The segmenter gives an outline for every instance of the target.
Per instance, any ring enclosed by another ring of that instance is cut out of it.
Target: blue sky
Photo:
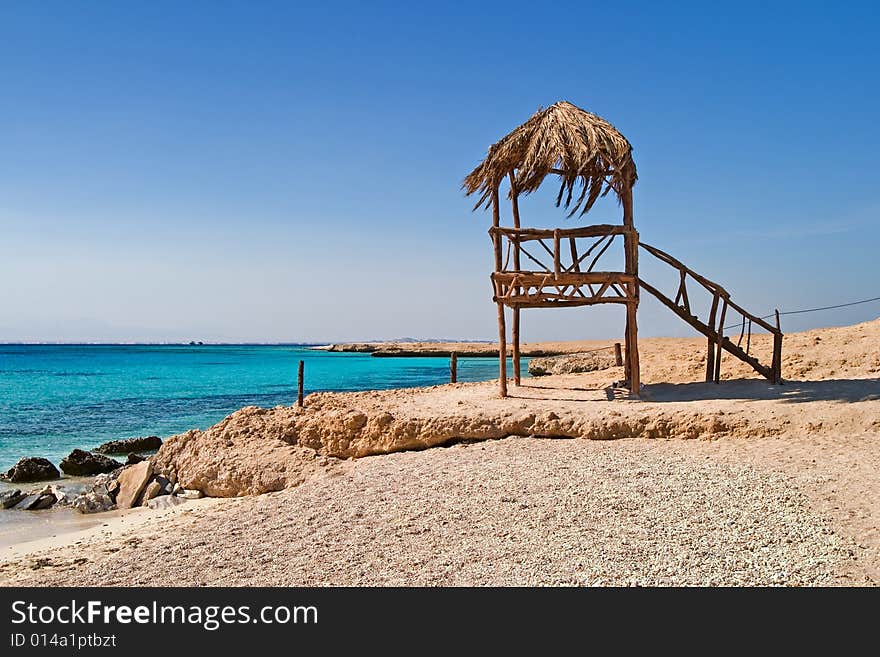
[[[733,3],[719,8],[703,3],[508,3],[276,3],[188,2],[3,3],[0,12],[0,340],[190,340],[319,341],[407,336],[493,338],[496,330],[488,280],[492,257],[486,231],[491,219],[461,195],[461,180],[495,141],[542,106],[565,98],[612,121],[632,141],[641,179],[635,189],[635,222],[644,240],[668,251],[724,286],[744,305],[760,314],[880,296],[876,251],[880,236],[876,117],[880,115],[878,12],[870,3]],[[622,329],[619,312],[605,308],[530,312],[524,318],[525,340],[616,337]],[[785,319],[786,330],[872,319],[880,315],[880,303]],[[690,335],[690,328],[648,300],[639,313],[643,335]],[[524,223],[541,226],[572,224],[552,204],[549,192],[523,202]],[[596,221],[617,220],[618,208],[610,200],[594,210]]]

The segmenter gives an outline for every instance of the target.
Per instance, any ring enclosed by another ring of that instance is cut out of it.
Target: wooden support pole
[[[521,228],[518,201],[518,191],[516,185],[515,176],[512,170],[508,175],[511,188],[511,199],[514,228],[519,229]]]
[[[513,347],[512,352],[514,375],[514,385],[520,386],[521,380],[520,337],[520,307],[514,307],[512,314],[512,335]],[[512,170],[508,175],[511,191],[511,203],[514,228],[518,230],[521,228],[518,202],[518,192],[516,184],[515,174]],[[513,263],[514,271],[520,271],[520,244],[518,239],[514,240]],[[520,290],[518,286],[515,294],[519,294]]]
[[[561,272],[560,251],[560,233],[558,228],[554,232],[554,247],[553,251],[554,265],[554,276],[558,278]]]
[[[638,348],[637,325],[637,310],[638,300],[627,303],[627,328],[629,335],[629,349],[628,353],[629,371],[630,391],[633,396],[638,398],[640,395],[640,369]]]
[[[500,301],[497,305],[498,313],[499,335],[499,391],[502,398],[507,397],[507,366],[506,362],[507,358],[506,329],[505,320],[504,306]]]
[[[714,383],[720,383],[720,373],[722,356],[723,350],[722,346],[724,338],[724,325],[728,303],[727,299],[725,296],[722,306],[716,334],[717,339],[716,348],[714,368]]]
[[[502,398],[507,397],[507,376],[506,359],[507,355],[506,340],[506,330],[504,306],[500,299],[503,292],[500,282],[496,287],[497,311],[499,334],[499,391]],[[501,242],[501,232],[493,231],[495,255],[495,271],[499,273],[502,269]],[[492,192],[493,227],[497,228],[500,224],[499,191],[497,185]]]
[[[501,272],[503,268],[502,263],[502,234],[498,231],[492,231],[495,265],[494,272]],[[492,196],[493,206],[493,227],[498,227],[500,223],[500,217],[498,205],[499,204],[497,187],[493,192]]]
[[[512,354],[514,374],[514,386],[521,386],[520,339],[520,307],[514,307],[512,311]]]
[[[572,260],[572,266],[571,270],[576,272],[580,272],[580,260],[578,255],[576,239],[573,237],[569,237],[569,242],[570,252]]]
[[[628,292],[626,330],[626,372],[630,387],[631,396],[640,397],[640,368],[638,346],[637,313],[639,298],[638,265],[638,247],[639,239],[638,234],[633,227],[633,208],[632,187],[628,186],[621,195],[621,201],[623,208],[623,224],[628,229],[624,236],[625,265],[627,274],[634,276],[634,280],[628,287]]]
[[[706,363],[706,382],[711,382],[714,376],[715,346],[711,337],[707,338],[708,343]],[[711,331],[715,331],[715,319],[718,305],[719,295],[716,293],[713,297],[710,312],[708,324]]]
[[[750,346],[752,327],[752,321],[753,320],[749,319],[748,324],[748,331],[747,335],[746,354],[748,355],[750,352]]]
[[[618,341],[618,343],[614,343],[615,366],[622,366],[623,364],[622,353],[621,349],[621,345]]]
[[[457,353],[452,351],[450,358],[450,383],[457,383]]]
[[[302,408],[304,404],[304,361],[299,359],[298,368],[298,383],[297,406]]]

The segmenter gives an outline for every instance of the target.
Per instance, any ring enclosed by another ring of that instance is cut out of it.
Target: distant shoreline
[[[497,344],[490,342],[448,342],[364,342],[340,343],[310,347],[310,349],[337,353],[364,353],[376,357],[449,357],[454,353],[461,357],[469,357],[474,358],[487,357],[498,358],[499,352]],[[521,346],[521,357],[544,357],[564,355],[596,349],[609,348],[621,340],[610,339],[608,340],[526,343]]]
[[[320,342],[308,342],[304,343],[294,342],[203,342],[199,344],[192,344],[188,342],[4,342],[0,341],[0,347],[7,346],[60,346],[103,347],[123,347],[127,346],[136,347],[159,347],[163,346],[174,347],[202,347],[225,346],[233,347],[264,346],[299,347],[312,348],[327,344]]]
[[[0,341],[0,347],[13,346],[29,346],[112,347],[211,347],[218,346],[237,347],[260,346],[300,347],[318,350],[329,350],[340,345],[368,344],[375,345],[394,344],[398,345],[449,344],[470,344],[491,345],[492,341],[466,340],[425,340],[423,341],[371,341],[335,343],[323,341],[311,342],[215,342],[203,341],[197,344],[186,342],[80,342]]]

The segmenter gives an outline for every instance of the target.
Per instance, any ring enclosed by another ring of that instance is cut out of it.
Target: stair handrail
[[[680,272],[679,291],[674,301],[639,277],[639,284],[678,314],[695,328],[709,337],[709,346],[707,358],[707,380],[720,381],[721,349],[725,349],[751,365],[755,370],[776,384],[782,384],[782,342],[783,334],[781,330],[778,310],[775,314],[776,326],[772,325],[732,301],[728,292],[720,285],[697,273],[669,254],[655,247],[640,241],[639,246],[652,255]],[[772,363],[769,367],[762,364],[724,335],[724,321],[727,308],[731,308],[744,318],[749,320],[750,336],[752,323],[756,324],[769,332],[773,337]],[[703,322],[691,312],[686,286],[687,275],[693,278],[713,295],[713,303],[708,322]],[[719,300],[723,301],[721,308],[721,314],[716,326],[716,310]],[[713,356],[713,340],[717,351]],[[684,317],[686,312],[690,318]]]
[[[639,246],[665,263],[685,273],[705,287],[709,292],[716,293],[727,302],[728,306],[774,335],[782,335],[781,329],[767,322],[762,318],[751,313],[738,304],[731,300],[730,295],[723,286],[697,273],[669,254],[640,240]]]

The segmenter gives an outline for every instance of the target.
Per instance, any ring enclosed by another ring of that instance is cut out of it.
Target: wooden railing
[[[722,352],[727,351],[751,366],[758,372],[775,383],[781,382],[782,335],[777,314],[775,326],[748,311],[733,301],[723,287],[692,270],[677,259],[657,248],[639,241],[637,233],[628,226],[606,224],[567,229],[551,229],[492,227],[489,232],[494,242],[496,266],[492,276],[496,301],[514,308],[575,306],[602,303],[620,303],[634,309],[638,302],[638,288],[645,289],[708,339],[706,381],[719,381]],[[635,274],[617,270],[597,269],[597,265],[619,235],[634,251],[636,242],[645,252],[678,271],[678,286],[671,298]],[[751,354],[751,338],[754,325],[773,335],[772,362],[767,366]],[[712,298],[708,317],[704,322],[692,309],[688,283],[700,285]],[[741,316],[741,332],[736,342],[724,334],[729,311]]]
[[[501,272],[532,272],[551,273],[558,277],[566,274],[587,273],[594,271],[599,260],[606,253],[617,236],[627,234],[633,230],[621,225],[596,225],[584,227],[567,229],[549,229],[492,227],[489,232],[493,239],[500,241],[500,249],[504,256]],[[585,248],[577,240],[591,239],[593,241]],[[532,264],[526,269],[521,267],[525,258]]]
[[[720,285],[698,274],[672,256],[652,246],[640,241],[640,246],[650,254],[679,272],[679,281],[674,300],[639,277],[639,286],[650,293],[693,327],[707,337],[708,341],[706,381],[719,381],[722,349],[727,351],[750,365],[758,372],[775,383],[781,383],[781,359],[783,334],[780,328],[778,312],[775,326],[758,317],[731,300],[728,292]],[[752,329],[754,324],[773,335],[772,361],[769,367],[750,354]],[[708,320],[704,322],[692,311],[687,285],[690,279],[694,281],[708,291],[712,299]],[[738,313],[742,318],[740,335],[736,344],[724,334],[728,310]],[[746,336],[746,344],[744,349],[741,343]]]

